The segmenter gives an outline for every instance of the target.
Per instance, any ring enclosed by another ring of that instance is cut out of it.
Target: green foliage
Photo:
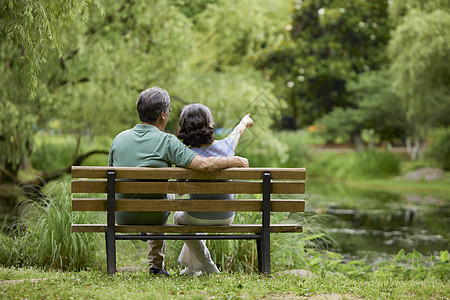
[[[99,235],[87,233],[75,234],[70,232],[70,224],[75,223],[92,223],[92,217],[85,213],[71,214],[71,195],[68,191],[68,186],[64,184],[59,184],[48,190],[40,203],[23,203],[26,212],[10,230],[8,234],[0,232],[0,265],[21,267],[28,266],[34,266],[44,268],[52,268],[66,270],[78,270],[90,267],[97,267],[99,263],[98,251],[104,246]]]
[[[56,48],[59,54],[63,53],[60,38],[61,32],[64,27],[76,21],[79,17],[84,21],[88,19],[87,8],[92,2],[101,10],[101,6],[98,0],[68,1],[47,1],[27,0],[25,1],[2,1],[0,9],[0,27],[1,41],[5,38],[7,42],[22,49],[24,58],[26,59],[24,69],[28,84],[28,90],[30,98],[35,98],[39,75],[42,65],[46,63],[50,48]]]
[[[1,101],[0,106],[2,113],[0,117],[0,165],[6,176],[2,178],[3,182],[13,181],[17,182],[17,175],[20,164],[31,154],[35,129],[51,117],[58,109],[53,97],[49,97],[48,90],[48,83],[38,85],[41,66],[45,63],[50,53],[50,48],[58,48],[61,55],[61,31],[64,26],[76,20],[78,15],[87,16],[84,9],[88,4],[97,1],[67,1],[63,3],[47,1],[3,1],[0,10],[0,59],[2,63],[2,76],[0,80],[0,84],[5,87],[0,94]],[[26,100],[33,97],[33,101]]]
[[[421,253],[416,251],[405,254],[405,252],[402,248],[391,262],[383,262],[378,264],[378,268],[374,274],[375,277],[388,278],[397,277],[405,280],[412,279],[424,279],[430,277],[434,277],[443,280],[448,280],[450,277],[450,267],[449,254],[447,250],[441,251],[439,256],[431,256],[428,258],[423,257]]]
[[[402,0],[404,1],[392,1],[389,7],[389,15],[390,21],[397,25],[410,11],[415,10],[420,10],[426,13],[430,13],[437,9],[448,8],[448,0],[430,0],[426,1],[416,0],[406,0],[408,1]]]
[[[276,133],[277,139],[282,143],[288,147],[286,153],[288,157],[286,162],[280,164],[280,167],[305,167],[312,157],[311,151],[308,147],[308,142],[305,137],[305,134],[301,131],[282,131]]]
[[[27,101],[27,91],[24,87],[25,83],[20,65],[20,50],[3,42],[3,37],[0,37],[0,61],[5,62],[1,67],[2,75],[0,78],[0,85],[4,87],[0,91],[0,166],[4,166],[13,178],[18,172],[19,166],[25,157],[30,154],[32,147],[33,128],[42,112],[38,104],[42,101],[37,101],[34,103]],[[5,183],[8,180],[2,179]]]
[[[291,9],[291,3],[288,1],[279,1],[273,0],[267,1],[249,0],[243,1],[237,5],[231,1],[220,0],[206,6],[206,8],[193,19],[195,24],[196,32],[198,54],[195,58],[202,61],[202,68],[215,69],[221,69],[227,65],[234,65],[245,62],[246,57],[253,55],[263,48],[270,48],[277,45],[283,40],[282,31],[286,25],[287,17]]]
[[[435,160],[440,167],[445,170],[450,171],[450,130],[448,129],[438,131],[432,138],[432,141],[429,150],[428,155],[431,159]]]
[[[284,131],[272,133],[263,127],[254,131],[254,128],[248,129],[243,138],[242,144],[237,146],[237,155],[238,155],[248,158],[251,166],[256,167],[304,167],[311,157],[311,154],[304,139],[304,134],[300,131]]]
[[[416,134],[424,135],[423,131],[431,127],[449,125],[450,101],[448,96],[450,92],[448,78],[450,78],[450,66],[443,62],[447,60],[450,52],[450,46],[448,42],[450,38],[450,15],[448,11],[448,3],[443,3],[447,1],[429,1],[433,4],[423,5],[419,4],[415,1],[416,5],[406,6],[406,14],[398,21],[398,25],[392,33],[392,38],[389,43],[388,52],[392,62],[390,67],[393,74],[393,85],[405,108],[408,117],[416,126]]]
[[[273,134],[269,134],[266,132],[264,136],[258,136],[250,141],[248,145],[238,145],[236,155],[242,156],[247,158],[251,167],[279,167],[288,163],[289,159],[288,149],[287,145],[279,141]]]
[[[86,143],[85,139],[106,134],[110,140],[119,132],[132,126],[138,122],[135,104],[139,92],[152,86],[161,86],[170,93],[175,111],[179,113],[183,105],[194,102],[202,102],[211,108],[220,127],[234,127],[243,115],[244,108],[248,114],[265,107],[258,97],[274,98],[271,92],[272,87],[261,75],[245,62],[245,58],[266,47],[279,43],[279,30],[285,26],[283,11],[287,13],[291,5],[284,1],[273,1],[278,10],[259,1],[249,1],[243,4],[246,10],[227,1],[192,2],[172,1],[153,1],[151,8],[145,0],[120,2],[107,0],[103,2],[105,11],[87,5],[87,1],[80,2],[73,6],[68,5],[66,13],[76,19],[76,9],[81,9],[80,14],[90,18],[89,22],[70,23],[70,27],[58,27],[56,42],[60,45],[60,53],[48,52],[46,65],[40,74],[38,87],[36,91],[39,102],[29,102],[30,109],[13,109],[23,113],[19,127],[13,133],[8,126],[3,126],[5,141],[21,130],[20,143],[27,146],[27,152],[5,148],[5,155],[14,155],[17,164],[31,153],[32,128],[35,124],[39,130],[51,127],[57,132],[74,134],[77,140]],[[24,83],[20,76],[20,49],[13,49],[6,39],[1,39],[1,53],[6,72],[2,82],[11,88],[5,89],[11,102],[24,103],[28,92],[23,89]],[[261,131],[268,130],[272,122],[268,116],[257,121]],[[65,5],[44,4],[37,0],[36,6],[41,5],[45,11],[59,9]],[[14,124],[12,112],[5,108],[8,113],[3,116],[5,124]],[[173,114],[167,129],[174,132],[178,114]],[[59,17],[56,10],[50,21]],[[278,114],[280,108],[276,107],[271,113]],[[23,95],[9,95],[19,90]]]
[[[35,143],[33,152],[30,158],[30,161],[33,167],[38,170],[52,171],[62,169],[71,166],[76,147],[76,141],[73,137],[65,136],[57,136],[35,135]]]
[[[386,151],[370,150],[366,150],[345,154],[324,154],[315,159],[311,164],[307,166],[309,175],[315,176],[345,179],[367,179],[384,178],[396,175],[398,175],[400,168],[400,159],[394,154]]]
[[[383,0],[371,1],[313,0],[296,2],[292,15],[291,24],[287,27],[292,41],[283,43],[274,50],[269,49],[258,56],[254,63],[277,85],[277,96],[284,97],[289,104],[288,113],[296,119],[299,126],[311,124],[318,118],[331,111],[336,107],[346,107],[351,105],[346,88],[346,82],[355,78],[356,74],[371,70],[379,69],[387,61],[384,52],[389,36],[389,27],[387,23],[387,1]]]
[[[347,85],[347,90],[351,93],[351,97],[354,107],[342,108],[336,108],[328,114],[316,121],[320,128],[325,128],[318,132],[329,141],[335,141],[338,139],[345,141],[349,140],[356,135],[360,135],[364,129],[365,130],[372,133],[372,142],[378,142],[398,140],[404,140],[408,129],[408,123],[406,119],[406,115],[402,107],[401,102],[392,89],[391,78],[390,74],[385,71],[370,71],[358,75],[356,81],[349,81]]]
[[[42,132],[34,136],[34,147],[30,159],[33,168],[38,170],[47,171],[47,172],[69,168],[73,164],[75,156],[81,153],[87,153],[91,151],[98,150],[106,152],[92,155],[87,158],[83,162],[84,165],[92,165],[104,166],[108,164],[108,153],[111,143],[112,142],[108,136],[98,136],[92,139],[85,139],[84,143],[77,148],[77,142],[74,136],[70,135],[55,134],[51,134],[47,132]]]
[[[215,123],[215,128],[222,128],[224,131],[231,130],[237,125],[245,114],[250,113],[255,122],[255,127],[247,130],[244,135],[244,138],[256,135],[268,130],[273,124],[273,120],[270,117],[270,113],[278,113],[279,110],[284,107],[284,103],[272,96],[271,90],[272,86],[261,78],[260,74],[251,69],[246,69],[239,67],[227,67],[223,72],[203,71],[198,70],[186,76],[178,76],[173,87],[169,92],[173,95],[171,100],[172,104],[176,110],[170,118],[167,127],[170,131],[174,132],[182,106],[189,103],[198,102],[207,105],[211,110]]]
[[[427,258],[423,256],[420,252],[415,251],[406,254],[402,248],[390,261],[381,262],[375,267],[367,264],[362,261],[353,260],[345,263],[343,256],[339,254],[330,252],[321,253],[316,251],[311,251],[307,253],[309,259],[307,260],[309,268],[315,273],[323,277],[325,277],[328,272],[332,272],[336,275],[347,276],[351,278],[363,278],[367,280],[381,279],[385,280],[389,279],[398,278],[402,280],[422,280],[428,278],[435,278],[439,280],[448,280],[450,272],[449,254],[447,250],[440,252],[440,256],[431,256]]]

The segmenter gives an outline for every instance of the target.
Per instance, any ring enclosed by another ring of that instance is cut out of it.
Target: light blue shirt
[[[219,157],[227,157],[234,156],[234,151],[236,146],[236,142],[234,138],[228,137],[227,138],[220,140],[215,141],[212,145],[206,147],[198,148],[190,148],[199,155],[203,157],[208,157],[212,156]],[[212,220],[227,219],[234,216],[235,212],[213,212],[185,212],[193,217],[200,219],[208,219]],[[192,199],[233,199],[233,194],[191,194],[190,197]]]

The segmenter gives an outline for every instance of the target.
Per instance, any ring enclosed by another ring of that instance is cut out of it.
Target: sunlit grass
[[[44,273],[36,269],[0,269],[0,280],[18,279],[23,278],[28,280],[3,282],[0,286],[0,294],[2,298],[37,299],[68,299],[72,298],[85,299],[221,299],[259,299],[263,298],[286,299],[302,299],[299,297],[340,297],[337,299],[356,299],[360,298],[375,299],[444,299],[449,296],[448,282],[430,278],[422,280],[378,279],[367,281],[337,275],[331,272],[318,276],[303,278],[293,275],[275,274],[269,277],[265,275],[237,273],[194,277],[190,276],[173,276],[169,278],[164,277],[150,276],[145,272],[125,273],[118,273],[112,277],[102,272],[54,272]],[[31,278],[42,280],[32,282]]]

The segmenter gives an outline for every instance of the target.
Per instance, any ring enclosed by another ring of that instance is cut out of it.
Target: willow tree
[[[19,167],[32,150],[34,128],[42,116],[52,114],[56,107],[51,101],[45,97],[47,88],[45,85],[39,87],[39,78],[50,55],[55,52],[62,56],[61,32],[68,26],[80,20],[87,20],[88,14],[87,7],[93,3],[99,7],[98,1],[94,0],[78,1],[63,1],[30,0],[26,1],[2,1],[0,9],[0,57],[2,66],[0,83],[3,87],[0,93],[1,100],[0,105],[0,184],[23,183],[18,177]],[[4,190],[7,185],[3,185],[2,194]]]
[[[424,2],[420,1],[400,2],[392,7],[392,21],[397,24],[389,44],[389,54],[392,61],[391,68],[394,89],[400,98],[406,111],[408,119],[413,126],[407,144],[412,158],[422,157],[425,138],[430,128],[440,126],[448,126],[450,122],[448,117],[450,113],[450,66],[447,62],[450,54],[450,14],[448,8],[448,1],[435,0]]]
[[[79,1],[75,0],[61,1],[29,0],[24,1],[3,1],[0,10],[0,33],[3,40],[2,41],[18,47],[21,49],[24,60],[24,74],[27,79],[29,94],[30,98],[35,98],[40,71],[47,60],[48,55],[51,49],[56,49],[61,56],[62,51],[62,46],[60,40],[61,31],[66,27],[79,20],[87,21],[88,17],[88,9],[90,4],[94,3],[101,10],[101,6],[98,0],[85,0]]]
[[[14,173],[31,150],[31,138],[35,132],[32,127],[48,128],[50,122],[57,124],[57,131],[76,135],[79,139],[91,136],[106,136],[112,138],[120,131],[132,126],[138,121],[135,109],[135,101],[140,91],[155,85],[165,88],[172,96],[175,111],[179,110],[183,104],[191,102],[203,102],[215,111],[218,125],[228,127],[241,117],[243,107],[256,110],[263,99],[273,99],[270,91],[271,87],[245,60],[254,53],[279,41],[279,36],[275,36],[284,26],[283,15],[274,23],[277,13],[263,2],[254,0],[245,2],[244,11],[228,1],[213,1],[185,3],[178,1],[147,1],[141,0],[127,1],[103,0],[104,12],[85,1],[78,5],[65,2],[66,6],[48,4],[44,1],[24,2],[27,6],[40,5],[46,12],[60,8],[67,13],[67,19],[52,17],[56,33],[50,39],[56,43],[45,42],[47,35],[37,39],[36,47],[47,47],[38,65],[42,67],[43,57],[47,60],[32,94],[36,95],[34,102],[26,101],[27,94],[24,88],[24,79],[19,75],[24,66],[19,62],[26,55],[21,52],[21,40],[2,36],[2,42],[5,46],[4,55],[9,55],[7,66],[11,76],[2,78],[5,83],[14,83],[4,92],[10,95],[9,105],[14,105],[15,116],[23,114],[15,129],[6,133],[8,142],[14,134],[25,148],[20,151],[5,148],[6,155],[15,155]],[[75,18],[68,12],[79,13],[79,18],[86,19],[89,15],[89,22],[69,22]],[[176,111],[168,127],[175,129]],[[12,111],[9,118],[4,118],[5,124],[14,125],[9,120],[14,119]],[[13,32],[13,20],[3,27]],[[287,7],[282,0],[269,2]],[[21,96],[12,96],[15,91],[24,91]],[[260,122],[267,130],[270,122]],[[29,106],[30,114],[20,107]],[[9,143],[3,143],[4,147],[11,147]],[[61,51],[49,51],[52,47]],[[58,27],[69,23],[69,27]],[[34,36],[32,29],[27,29]],[[2,180],[7,177],[3,173]]]

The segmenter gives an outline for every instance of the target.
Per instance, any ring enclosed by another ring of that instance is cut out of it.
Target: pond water
[[[387,191],[349,186],[344,184],[325,181],[308,180],[307,187],[307,193],[305,198],[307,211],[335,216],[326,221],[325,226],[330,229],[339,247],[333,250],[341,251],[347,259],[362,259],[374,263],[391,257],[402,249],[408,252],[417,251],[427,256],[436,255],[442,250],[450,250],[450,195],[440,194],[423,194]]]

